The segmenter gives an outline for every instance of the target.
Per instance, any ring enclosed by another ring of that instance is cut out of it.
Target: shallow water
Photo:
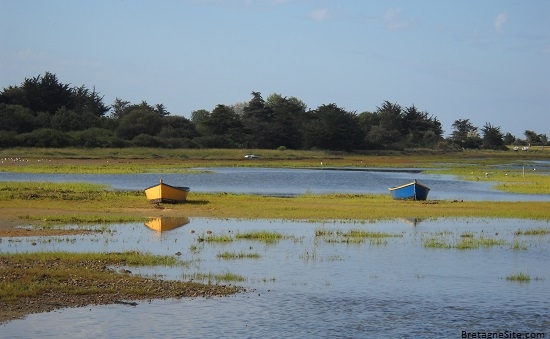
[[[308,193],[389,194],[388,188],[408,183],[416,179],[423,184],[431,188],[428,199],[433,200],[507,201],[550,201],[550,194],[542,195],[516,194],[503,192],[493,189],[494,183],[486,182],[459,180],[456,176],[418,173],[419,169],[371,169],[367,168],[319,169],[252,168],[209,168],[204,170],[210,173],[158,174],[34,174],[0,172],[0,181],[36,181],[59,182],[87,182],[107,185],[114,189],[141,190],[158,183],[160,178],[166,183],[178,186],[189,186],[192,192],[213,192],[244,193],[265,195],[290,196]]]
[[[550,333],[550,274],[550,236],[514,236],[515,231],[536,228],[550,228],[550,223],[541,221],[484,218],[417,220],[415,227],[410,221],[401,219],[371,223],[337,221],[321,223],[291,221],[191,218],[184,226],[161,233],[137,223],[107,226],[102,234],[40,238],[1,238],[0,252],[53,251],[58,250],[111,252],[132,250],[171,255],[181,251],[180,258],[190,264],[171,268],[159,267],[140,269],[128,267],[133,273],[160,276],[169,279],[188,279],[197,273],[220,275],[228,272],[243,276],[245,280],[236,284],[246,287],[250,292],[224,298],[139,301],[137,306],[113,305],[60,310],[31,316],[0,325],[2,337],[155,337],[203,338],[208,337],[350,337],[460,337],[463,331],[521,331]],[[476,238],[487,237],[505,240],[502,245],[466,250],[425,248],[425,240],[435,236],[454,245],[466,231]],[[198,237],[208,237],[207,230],[218,236],[265,230],[282,233],[286,238],[270,245],[255,241],[237,240],[227,243],[200,242]],[[361,243],[335,242],[344,238],[335,236],[316,236],[316,231],[348,231],[353,229],[402,235],[371,242],[367,239]],[[260,259],[224,260],[216,256],[224,252],[260,254]],[[505,279],[509,274],[530,274],[531,282],[519,283]],[[521,244],[522,250],[511,249],[515,240]]]

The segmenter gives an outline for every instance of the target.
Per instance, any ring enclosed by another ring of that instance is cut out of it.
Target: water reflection
[[[189,219],[186,217],[167,217],[163,216],[165,217],[152,218],[145,223],[145,227],[146,226],[155,231],[161,232],[173,230],[189,223]]]
[[[550,229],[550,222],[510,219],[461,218],[413,220],[417,226],[411,227],[410,220],[399,219],[380,222],[336,221],[324,222],[191,218],[194,234],[185,227],[178,227],[166,232],[156,232],[140,224],[110,225],[105,233],[81,236],[41,238],[2,238],[0,252],[55,251],[94,251],[113,252],[135,250],[168,255],[181,254],[180,259],[189,265],[170,267],[130,268],[133,273],[173,279],[208,276],[204,282],[238,284],[249,288],[249,293],[218,299],[138,301],[138,306],[113,305],[65,310],[31,316],[2,325],[0,329],[4,337],[76,336],[83,337],[153,337],[333,337],[430,336],[459,337],[462,331],[488,330],[547,331],[550,325],[550,287],[548,271],[550,260],[550,235],[519,235],[518,230]],[[499,239],[496,245],[464,250],[456,247],[464,235],[477,239]],[[239,233],[272,232],[284,235],[278,242],[269,242],[238,238]],[[347,235],[353,230],[361,230],[374,236],[384,233],[383,241],[372,241],[368,238],[351,241]],[[533,277],[529,283],[520,284],[505,280],[508,275],[522,272]],[[245,278],[243,282],[219,281],[217,277],[229,272]],[[222,253],[257,253],[259,257],[224,259]],[[432,238],[448,243],[450,247],[430,248],[425,245]],[[217,237],[228,236],[230,241],[198,241],[211,235]],[[513,247],[515,242],[523,244],[519,249]]]

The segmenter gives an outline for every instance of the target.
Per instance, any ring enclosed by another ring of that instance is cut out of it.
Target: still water
[[[13,253],[31,251],[94,251],[109,252],[135,250],[170,255],[181,252],[179,258],[189,264],[176,267],[127,268],[134,273],[188,280],[196,274],[221,275],[228,272],[244,277],[244,281],[236,283],[247,288],[248,292],[224,298],[139,301],[137,306],[113,305],[66,309],[27,317],[0,325],[0,333],[3,338],[56,337],[107,338],[132,337],[217,338],[303,338],[442,337],[459,338],[463,332],[543,332],[550,336],[550,235],[527,236],[513,234],[520,230],[550,228],[548,221],[484,218],[421,220],[393,220],[370,223],[337,221],[320,223],[293,221],[193,218],[183,219],[180,227],[160,232],[138,223],[111,225],[101,234],[39,238],[1,238],[0,251]],[[228,235],[265,230],[281,233],[285,238],[269,245],[258,241],[239,240],[225,243],[200,242],[198,238],[213,235]],[[454,246],[467,234],[475,238],[493,238],[502,242],[498,245],[464,250],[454,248],[426,248],[426,241],[435,238]],[[345,241],[335,231],[346,232],[352,230],[390,233],[393,237],[354,243]],[[217,257],[224,252],[258,254],[260,258],[228,260]],[[509,281],[505,277],[519,273],[528,274],[532,280],[524,283]]]
[[[502,201],[506,200],[519,201],[550,201],[550,195],[513,194],[497,191],[491,187],[496,183],[460,180],[456,176],[421,173],[420,169],[373,169],[363,168],[323,169],[245,168],[209,168],[207,169],[196,169],[204,172],[177,174],[171,173],[153,174],[34,174],[0,172],[0,181],[36,181],[59,182],[87,182],[107,185],[113,189],[134,190],[141,190],[158,183],[161,177],[165,183],[177,186],[190,186],[191,192],[212,192],[245,193],[265,195],[291,196],[307,193],[324,193],[389,194],[388,188],[411,182],[415,179],[431,188],[428,198],[434,200],[447,200]]]

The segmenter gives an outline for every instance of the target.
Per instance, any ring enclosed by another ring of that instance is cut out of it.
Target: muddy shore
[[[242,291],[238,288],[224,286],[199,284],[181,281],[167,281],[158,279],[142,278],[130,275],[126,272],[115,272],[116,278],[111,283],[110,289],[117,292],[78,295],[56,291],[47,291],[38,295],[6,301],[0,299],[0,324],[9,321],[22,318],[29,314],[47,312],[65,308],[112,304],[122,304],[131,307],[139,307],[139,304],[152,299],[181,298],[218,297],[230,295]],[[24,226],[29,226],[31,222],[18,218],[22,215],[43,215],[45,211],[29,208],[19,208],[17,209],[4,209],[0,217],[0,238],[35,236],[52,236],[82,234],[92,232],[84,230],[68,230],[24,228]],[[44,273],[44,279],[47,279],[47,273],[50,265],[56,265],[56,270],[61,265],[71,265],[67,263],[48,263],[28,262],[24,265],[16,264],[8,258],[0,258],[0,284],[9,283],[24,276],[30,267],[42,266]],[[81,277],[77,279],[67,277],[67,284],[80,284],[81,287],[93,289],[107,282],[88,280]],[[87,267],[98,270],[106,270],[105,265],[100,263],[86,262]],[[152,212],[164,215],[171,215],[171,210],[152,211],[148,210],[142,213],[150,217]],[[130,292],[148,290],[146,295]],[[64,211],[56,211],[48,210],[47,213],[60,213]]]

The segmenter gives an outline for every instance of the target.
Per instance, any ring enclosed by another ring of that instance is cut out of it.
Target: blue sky
[[[373,111],[386,100],[407,107],[412,105],[435,116],[442,122],[447,137],[456,119],[467,119],[480,128],[487,122],[523,139],[525,129],[550,136],[550,0],[455,0],[382,1],[360,0],[79,0],[0,0],[0,88],[20,84],[27,78],[50,72],[55,73],[61,82],[95,89],[103,95],[105,104],[112,104],[117,97],[135,103],[163,104],[171,114],[189,117],[192,111],[200,109],[212,110],[217,104],[229,105],[250,100],[252,91],[260,91],[265,99],[272,93],[296,97],[313,109],[323,104],[334,103],[347,110],[356,112]]]

